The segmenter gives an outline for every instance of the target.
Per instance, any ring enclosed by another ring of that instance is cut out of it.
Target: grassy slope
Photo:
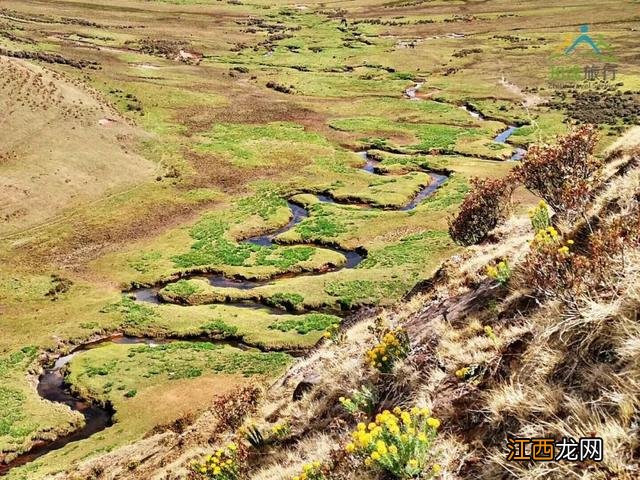
[[[3,116],[0,126],[4,132],[2,148],[0,152],[0,174],[4,183],[0,198],[0,216],[3,220],[0,235],[11,233],[48,220],[72,206],[93,201],[110,193],[129,189],[140,183],[151,181],[156,170],[154,163],[131,151],[131,147],[142,138],[143,132],[127,124],[124,118],[113,109],[100,103],[95,94],[70,81],[60,78],[47,69],[17,59],[1,58],[0,63],[0,75],[4,80],[0,102],[3,111],[11,112],[11,116]],[[47,151],[46,159],[42,154]]]

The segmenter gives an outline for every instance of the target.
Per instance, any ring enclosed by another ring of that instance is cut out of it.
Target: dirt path
[[[522,98],[523,100],[523,106],[526,108],[533,108],[542,103],[544,100],[541,96],[529,93],[523,92],[521,88],[515,84],[510,82],[504,77],[502,77],[499,84],[506,88],[508,91]]]

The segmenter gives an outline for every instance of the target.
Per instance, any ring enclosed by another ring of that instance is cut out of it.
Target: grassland
[[[447,235],[447,217],[455,211],[473,176],[504,176],[514,164],[507,161],[515,147],[547,140],[568,128],[566,106],[544,104],[558,90],[548,82],[549,58],[566,35],[575,32],[574,18],[585,17],[615,45],[619,69],[617,90],[639,90],[639,70],[633,61],[633,6],[609,0],[596,9],[570,0],[554,6],[538,0],[515,6],[507,0],[464,4],[472,19],[454,16],[461,2],[345,1],[344,11],[328,6],[291,7],[282,2],[142,1],[36,3],[6,0],[0,10],[1,108],[12,113],[0,119],[0,331],[0,459],[28,449],[34,440],[73,430],[81,421],[76,412],[41,399],[33,387],[44,359],[104,334],[119,332],[162,338],[197,337],[236,338],[260,348],[297,349],[313,346],[334,318],[315,310],[344,314],[358,307],[393,304],[457,250]],[[140,438],[153,427],[205,408],[213,396],[245,381],[243,367],[231,369],[232,348],[199,350],[192,344],[167,350],[167,359],[202,374],[173,380],[153,351],[143,347],[111,345],[84,352],[70,365],[69,382],[81,393],[115,405],[117,425],[11,472],[9,478],[40,478],[80,460]],[[176,280],[193,272],[215,272],[234,278],[274,280],[253,289],[215,288],[203,279]],[[310,216],[278,237],[274,246],[254,245],[244,240],[285,227],[292,217],[288,199],[306,207]],[[159,285],[166,300],[187,305],[146,305],[121,295],[131,285]],[[421,187],[432,182],[428,169],[452,174],[438,192],[410,211],[399,211]],[[277,374],[286,363],[280,353],[250,354],[251,371]],[[331,247],[367,253],[357,268],[344,268],[346,257]],[[381,161],[378,176],[363,171],[362,148]],[[511,124],[519,127],[506,146],[492,139]],[[246,309],[232,302],[255,301],[280,309]],[[114,368],[104,375],[87,375],[87,370],[106,362]],[[416,100],[405,98],[403,91],[421,81]],[[486,117],[480,121],[461,108],[466,104]],[[336,204],[318,201],[320,193],[336,199]],[[517,196],[527,202],[533,197],[519,190]],[[612,140],[604,135],[600,150]]]
[[[215,388],[221,384],[228,388],[242,384],[250,378],[254,381],[258,378],[276,375],[291,363],[291,357],[283,353],[246,352],[229,346],[195,342],[172,342],[158,345],[122,345],[114,344],[90,350],[74,358],[69,367],[68,379],[83,398],[89,398],[101,403],[110,403],[117,412],[115,420],[126,427],[126,435],[133,437],[144,433],[155,426],[172,420],[171,407],[187,413],[191,407],[186,407],[184,403],[192,403],[187,398],[190,393],[178,393],[186,387],[190,390],[185,380],[197,379],[202,380]],[[153,400],[160,392],[165,398],[178,395],[171,403],[155,410],[149,417],[138,414],[145,403]],[[210,399],[206,395],[199,399],[206,406]]]

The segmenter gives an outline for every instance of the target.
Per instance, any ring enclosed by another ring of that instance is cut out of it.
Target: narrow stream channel
[[[331,271],[337,271],[343,268],[349,269],[356,268],[366,257],[366,253],[363,249],[351,250],[346,250],[339,247],[320,244],[311,244],[305,243],[304,245],[331,250],[341,254],[347,259],[343,267],[331,267],[322,271],[305,272],[296,274],[288,273],[278,275],[265,280],[251,280],[240,278],[231,278],[219,273],[199,273],[185,274],[181,279],[202,278],[207,280],[211,286],[222,288],[234,288],[246,290],[272,284],[276,281],[285,278],[321,275]],[[268,233],[248,238],[242,241],[253,244],[267,247],[278,245],[277,236],[293,228],[309,216],[309,212],[303,207],[288,200],[288,205],[292,213],[292,219],[284,226]],[[449,178],[445,175],[428,172],[432,180],[429,185],[423,188],[404,206],[396,210],[403,211],[409,211],[414,209],[424,200],[432,194]],[[174,279],[152,287],[141,287],[132,289],[126,292],[134,296],[135,300],[156,304],[162,303],[158,292]],[[380,162],[369,157],[366,152],[356,152],[366,162],[360,169],[373,175],[381,175],[374,171]],[[341,204],[327,195],[316,194],[316,198],[322,203]],[[362,209],[376,209],[363,204]],[[346,205],[354,205],[350,203]]]
[[[260,350],[238,341],[228,340],[215,340],[208,338],[171,338],[161,339],[146,337],[137,337],[116,334],[99,340],[87,342],[75,348],[69,353],[56,359],[52,366],[45,368],[38,380],[37,391],[42,398],[49,401],[64,404],[83,415],[85,422],[84,426],[70,434],[49,442],[45,441],[39,442],[27,453],[20,455],[14,460],[6,464],[0,464],[0,476],[7,474],[10,469],[24,465],[50,452],[61,448],[72,442],[85,439],[113,425],[113,416],[115,412],[110,405],[102,405],[88,401],[79,397],[74,394],[64,380],[64,370],[74,357],[83,352],[100,347],[108,343],[129,345],[136,344],[142,344],[152,346],[181,341],[198,342],[207,342],[233,346],[242,350],[256,351]],[[288,352],[296,356],[296,352]]]
[[[139,339],[131,337],[118,336],[93,342],[89,342],[78,347],[68,354],[58,358],[51,367],[45,368],[38,381],[37,392],[43,399],[53,402],[65,404],[72,410],[78,411],[84,416],[85,422],[83,427],[70,434],[49,442],[41,442],[31,449],[28,453],[21,455],[7,464],[0,465],[0,475],[6,474],[11,469],[28,463],[51,451],[59,449],[72,442],[82,440],[112,425],[113,410],[109,405],[103,406],[87,401],[73,394],[64,381],[64,368],[78,353],[100,346],[108,342],[127,344],[132,343],[142,343],[153,344],[152,339]]]
[[[508,142],[509,137],[517,131],[518,127],[516,126],[510,125],[503,131],[498,134],[493,140],[494,142],[511,146]],[[417,95],[417,92],[423,85],[422,81],[414,84],[414,86],[407,88],[404,93],[406,97],[412,100],[421,100]],[[476,110],[469,105],[466,104],[459,107],[466,112],[472,117],[481,121],[485,121],[485,119],[480,112]],[[512,147],[516,150],[509,159],[511,161],[521,161],[527,152],[526,149],[518,147]]]

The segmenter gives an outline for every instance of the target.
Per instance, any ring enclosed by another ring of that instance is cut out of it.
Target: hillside
[[[48,221],[75,205],[86,203],[154,178],[155,167],[153,163],[130,151],[142,134],[115,110],[102,103],[93,92],[84,89],[80,82],[74,83],[49,70],[21,60],[0,57],[0,76],[3,80],[0,108],[5,112],[0,123],[0,127],[3,131],[0,155],[0,176],[3,182],[0,200],[1,235]]]

